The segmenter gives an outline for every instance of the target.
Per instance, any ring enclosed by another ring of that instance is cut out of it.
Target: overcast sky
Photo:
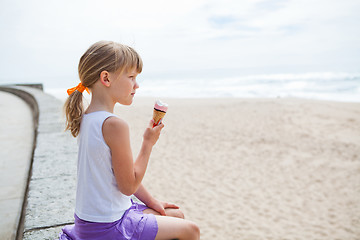
[[[144,61],[143,77],[157,78],[232,77],[238,75],[325,72],[341,72],[360,73],[360,0],[218,0],[214,1],[196,0],[171,1],[167,0],[117,1],[105,0],[99,1],[53,0],[0,0],[0,29],[1,35],[0,74],[0,82],[44,82],[52,86],[59,84],[60,86],[77,81],[77,64],[82,53],[93,43],[99,40],[113,40],[127,44],[135,48],[140,54]]]

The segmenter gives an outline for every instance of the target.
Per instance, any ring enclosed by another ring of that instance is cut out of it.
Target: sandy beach
[[[246,239],[250,240],[265,239],[269,240],[292,239],[302,240],[317,239],[332,239],[351,240],[360,239],[360,103],[347,103],[294,99],[161,99],[169,104],[169,109],[164,122],[165,126],[160,139],[154,148],[146,175],[143,183],[157,199],[177,203],[183,210],[186,217],[198,223],[201,229],[201,239],[208,240]],[[115,113],[125,119],[130,124],[132,148],[135,156],[138,153],[144,129],[152,115],[152,108],[156,98],[135,98],[133,105],[129,107],[117,105]]]

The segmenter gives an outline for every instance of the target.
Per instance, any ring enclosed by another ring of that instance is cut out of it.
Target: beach
[[[154,147],[143,183],[156,199],[178,204],[184,212],[187,219],[194,221],[201,227],[201,239],[249,239],[253,240],[262,239],[273,240],[286,239],[331,239],[354,240],[360,237],[360,103],[347,103],[289,98],[259,99],[223,98],[215,99],[181,99],[163,98],[170,106],[164,121],[165,127],[158,142]],[[133,105],[128,107],[117,105],[114,112],[129,123],[132,147],[135,157],[139,151],[144,130],[152,116],[152,109],[156,98],[135,98]]]
[[[170,105],[164,120],[165,126],[157,143],[154,147],[143,183],[155,198],[179,205],[187,219],[194,221],[200,226],[202,240],[246,239],[251,240],[360,240],[360,149],[360,103],[326,101],[291,98],[161,98]],[[63,226],[73,223],[73,210],[75,202],[76,160],[76,140],[64,131],[64,119],[60,117],[62,102],[49,95],[27,88],[36,97],[40,111],[40,117],[27,203],[25,212],[24,239],[55,239]],[[130,129],[130,139],[135,159],[140,149],[143,133],[151,118],[156,97],[136,97],[131,106],[115,105],[115,113],[128,122]],[[29,160],[23,147],[21,152],[11,151],[9,146],[31,145],[31,138],[25,138],[25,131],[33,128],[22,122],[16,122],[20,141],[9,142],[9,131],[14,135],[16,129],[3,129],[4,140],[2,144],[9,149],[1,151],[5,156],[17,158],[11,164],[24,165],[20,160]],[[18,114],[26,114],[15,102],[16,97],[4,93],[0,96],[6,103],[11,100],[13,108],[3,104],[2,108],[5,114],[16,110]],[[6,174],[16,177],[20,170],[4,168]],[[20,119],[32,125],[32,120],[24,117]],[[10,166],[2,160],[3,167]],[[14,207],[10,211],[20,211]],[[2,190],[3,197],[8,195]],[[6,207],[2,205],[3,214]]]

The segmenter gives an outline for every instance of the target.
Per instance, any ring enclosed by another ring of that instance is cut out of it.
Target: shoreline
[[[342,99],[341,97],[333,98],[335,97],[329,98],[331,97],[325,98],[320,96],[318,97],[312,97],[290,96],[276,96],[270,97],[250,96],[252,97],[246,96],[198,96],[200,97],[188,96],[179,97],[175,96],[163,95],[160,91],[158,94],[154,93],[150,95],[139,93],[134,98],[154,98],[185,99],[195,99],[193,100],[200,99],[269,99],[267,100],[276,99],[299,99],[319,101],[323,101],[351,103],[360,103],[360,98],[357,99],[357,101],[346,99]],[[54,89],[45,87],[44,92],[51,95],[61,101],[65,101],[67,97],[66,88],[62,88]],[[85,98],[90,99],[89,95],[85,92]]]

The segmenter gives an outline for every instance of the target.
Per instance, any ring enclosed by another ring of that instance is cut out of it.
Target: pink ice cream
[[[153,114],[153,118],[154,122],[153,127],[160,125],[166,113],[168,108],[168,104],[164,103],[159,100],[158,99],[155,103]]]
[[[166,113],[168,108],[168,104],[164,103],[159,100],[158,99],[155,103],[154,109],[159,110]]]

